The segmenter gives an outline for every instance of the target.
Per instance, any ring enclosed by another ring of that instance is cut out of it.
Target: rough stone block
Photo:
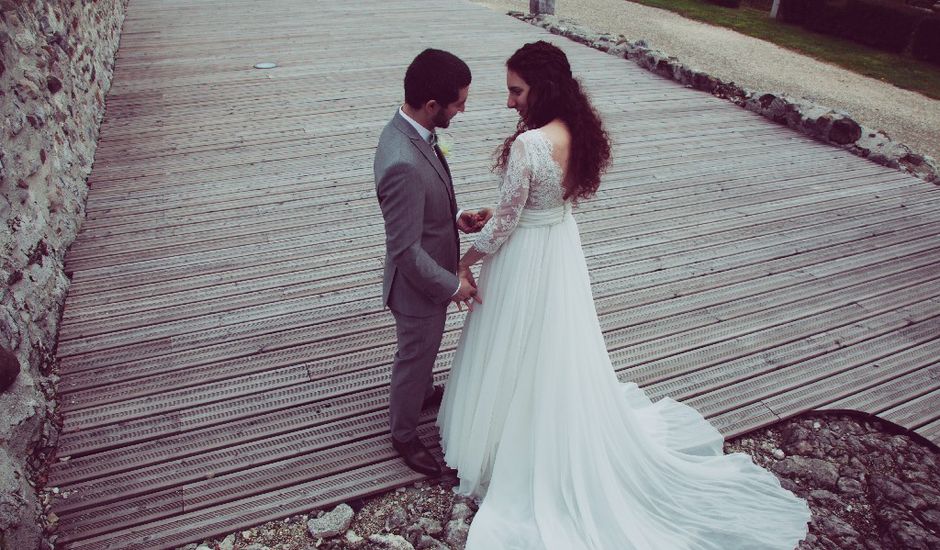
[[[317,518],[310,519],[307,524],[310,534],[315,538],[325,538],[334,537],[346,533],[351,523],[354,516],[354,512],[351,507],[346,504],[340,504],[333,510]]]

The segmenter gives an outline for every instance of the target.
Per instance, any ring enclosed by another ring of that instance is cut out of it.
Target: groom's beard
[[[442,109],[433,117],[432,122],[436,128],[449,128],[450,119],[447,115],[445,110]]]

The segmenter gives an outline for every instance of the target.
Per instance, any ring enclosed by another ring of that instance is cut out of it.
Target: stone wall
[[[0,0],[0,349],[0,354],[13,355],[22,368],[12,385],[0,392],[0,549],[27,550],[49,544],[41,541],[42,510],[35,486],[41,484],[42,463],[49,459],[56,440],[54,386],[56,380],[53,356],[62,309],[69,282],[63,270],[64,253],[75,238],[83,218],[87,191],[86,178],[91,170],[127,0]]]

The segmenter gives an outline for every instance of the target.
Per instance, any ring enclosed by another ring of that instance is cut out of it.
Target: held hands
[[[469,268],[461,268],[458,273],[460,284],[458,291],[451,299],[462,312],[462,305],[466,305],[469,311],[473,311],[473,302],[483,303],[481,298],[478,294],[476,282]]]
[[[479,232],[492,216],[492,211],[488,208],[483,208],[475,211],[463,211],[460,216],[457,223],[459,230],[465,233],[472,233]]]

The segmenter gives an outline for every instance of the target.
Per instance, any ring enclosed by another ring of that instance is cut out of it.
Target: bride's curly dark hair
[[[565,185],[564,198],[588,198],[594,195],[599,186],[601,174],[610,166],[610,141],[598,114],[591,104],[579,81],[573,77],[567,57],[561,49],[545,41],[525,44],[506,61],[507,68],[517,74],[530,86],[525,117],[520,120],[514,134],[505,140],[497,151],[495,169],[500,172],[506,168],[512,143],[524,131],[541,127],[556,119],[565,123],[571,134],[571,146]]]

